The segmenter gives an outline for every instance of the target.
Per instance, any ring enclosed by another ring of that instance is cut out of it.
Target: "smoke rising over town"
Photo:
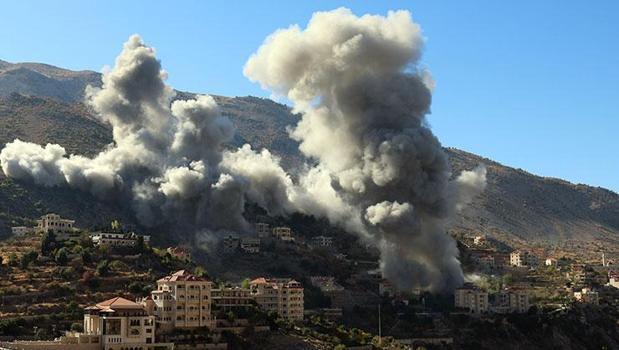
[[[426,116],[430,111],[433,83],[430,73],[418,65],[424,47],[421,30],[407,11],[390,12],[387,16],[355,16],[347,9],[316,13],[305,29],[295,26],[275,31],[247,61],[244,72],[249,79],[292,102],[302,119],[290,132],[290,136],[300,142],[300,150],[309,160],[294,180],[280,165],[280,160],[266,149],[255,151],[248,144],[234,151],[223,147],[232,139],[234,132],[231,122],[221,114],[213,98],[209,96],[174,101],[174,90],[165,83],[166,74],[152,49],[137,36],[129,38],[112,69],[104,73],[102,88],[87,88],[87,103],[96,111],[99,118],[112,126],[114,143],[94,158],[68,154],[59,144],[42,146],[17,140],[8,144],[0,153],[0,165],[7,176],[46,186],[67,186],[89,192],[102,199],[129,203],[140,221],[157,225],[183,218],[194,232],[229,230],[246,233],[251,228],[242,216],[246,200],[255,203],[274,215],[285,215],[297,212],[326,218],[331,222],[359,235],[365,242],[380,248],[382,274],[402,289],[448,290],[464,282],[455,242],[446,232],[450,219],[485,188],[485,169],[481,167],[452,178],[448,161],[439,142],[427,125]]]

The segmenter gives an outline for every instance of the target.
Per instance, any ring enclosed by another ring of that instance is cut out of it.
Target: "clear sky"
[[[365,13],[386,14],[389,9],[408,9],[423,29],[427,42],[423,63],[433,74],[436,84],[430,123],[444,145],[457,147],[533,173],[619,190],[619,1],[538,1],[358,1],[348,2],[326,1],[98,1],[20,1],[4,1],[0,7],[0,59],[12,62],[31,61],[48,63],[72,69],[100,70],[105,65],[111,65],[125,40],[133,33],[139,33],[148,44],[155,47],[165,68],[170,74],[169,83],[180,90],[236,96],[255,95],[266,97],[270,95],[242,75],[242,67],[248,57],[273,30],[293,24],[305,25],[314,11],[334,9],[341,6],[350,7],[358,16]]]

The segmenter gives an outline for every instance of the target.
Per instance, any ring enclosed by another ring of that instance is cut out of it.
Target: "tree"
[[[9,255],[8,263],[10,267],[11,266],[15,267],[19,265],[19,260],[16,254],[14,252]]]
[[[54,233],[52,230],[48,230],[44,235],[42,239],[41,248],[41,253],[44,257],[48,255],[55,249],[56,245],[56,238]]]
[[[55,261],[60,265],[66,265],[69,259],[68,256],[67,249],[63,247],[63,248],[60,249],[56,251],[55,257]]]
[[[96,274],[99,276],[104,276],[108,274],[110,269],[108,260],[103,260],[97,264],[96,270]]]
[[[80,323],[79,323],[76,322],[71,325],[70,330],[73,332],[83,332],[83,325]]]
[[[38,256],[37,252],[33,250],[27,253],[22,256],[20,262],[22,269],[27,269],[29,265],[33,262],[37,260]]]
[[[247,289],[251,288],[250,287],[250,280],[251,279],[247,278],[243,280],[241,284],[242,288]]]
[[[121,224],[118,220],[113,220],[110,225],[112,230],[115,232],[118,232],[121,228],[122,225]]]

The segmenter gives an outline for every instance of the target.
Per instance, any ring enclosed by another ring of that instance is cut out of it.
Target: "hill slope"
[[[446,148],[455,173],[483,163],[488,167],[488,186],[486,192],[467,208],[455,224],[455,229],[470,232],[483,232],[510,242],[529,240],[561,241],[567,239],[586,240],[598,240],[619,245],[619,195],[606,189],[574,184],[558,179],[539,177],[457,149]],[[0,117],[0,145],[17,138],[38,143],[56,142],[62,145],[71,153],[94,154],[111,141],[111,133],[108,127],[97,121],[83,104],[79,103],[83,87],[99,78],[98,72],[74,72],[39,64],[10,64],[0,61],[0,97]],[[229,116],[237,128],[234,146],[248,142],[255,148],[265,147],[283,158],[284,166],[291,167],[302,162],[296,142],[287,137],[286,127],[297,122],[298,116],[292,115],[289,108],[270,100],[253,97],[231,97],[215,96],[225,115]],[[82,220],[91,219],[93,213],[83,209],[86,195],[63,189],[45,189],[25,184],[19,184],[0,175],[0,231],[6,231],[10,225],[20,222],[20,218],[53,210]],[[79,86],[73,90],[66,88],[60,96],[42,88],[40,75],[51,81],[51,86],[69,86],[68,81]],[[97,210],[112,215],[118,215],[118,209]],[[62,209],[53,197],[64,195]],[[179,92],[179,98],[189,97],[194,94]],[[8,73],[14,75],[13,80],[1,78]],[[98,202],[97,206],[110,206]],[[24,194],[16,197],[15,191]]]

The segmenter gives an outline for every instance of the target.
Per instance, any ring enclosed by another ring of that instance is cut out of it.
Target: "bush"
[[[109,264],[108,260],[103,260],[97,264],[96,270],[96,274],[99,276],[104,276],[108,274],[110,270]]]
[[[72,323],[70,330],[74,332],[83,332],[83,325],[80,323],[79,323],[75,322],[77,323]]]
[[[63,248],[60,249],[56,251],[55,257],[55,261],[60,265],[66,265],[68,261],[68,256],[67,249],[63,247]]]
[[[20,262],[22,269],[27,269],[28,267],[31,263],[36,261],[38,257],[38,253],[35,251],[30,251],[22,256]]]

